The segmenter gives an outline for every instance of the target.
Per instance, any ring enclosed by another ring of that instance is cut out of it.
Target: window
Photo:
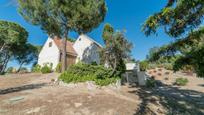
[[[52,47],[52,42],[50,42],[49,45],[49,47]]]
[[[79,41],[81,41],[81,38],[79,38]]]

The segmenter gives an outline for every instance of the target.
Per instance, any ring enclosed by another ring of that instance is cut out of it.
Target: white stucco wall
[[[53,64],[53,68],[54,70],[59,62],[59,53],[60,53],[58,48],[57,46],[52,39],[53,38],[48,38],[41,51],[39,55],[38,64],[42,66],[47,63],[51,63]],[[49,43],[52,42],[52,47],[49,47]]]
[[[100,48],[92,39],[85,35],[80,35],[78,39],[76,41],[73,46],[78,55],[76,62],[83,61],[81,62],[90,63],[95,62],[100,63],[100,61],[99,52],[98,52]]]

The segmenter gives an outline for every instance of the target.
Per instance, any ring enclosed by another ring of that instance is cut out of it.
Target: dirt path
[[[114,91],[107,88],[103,89],[88,90],[86,87],[78,86],[80,87],[74,88],[66,87],[53,84],[50,84],[51,79],[56,78],[56,74],[49,74],[45,75],[37,74],[36,75],[28,74],[26,75],[18,76],[13,77],[11,76],[0,78],[1,82],[0,84],[2,91],[8,89],[13,91],[8,91],[0,94],[0,114],[9,115],[22,115],[27,114],[36,115],[40,114],[45,115],[73,115],[77,114],[82,115],[80,114],[87,115],[102,115],[125,114],[134,114],[135,110],[140,102],[137,95],[132,94],[128,94],[132,97],[123,96],[120,92],[129,93],[124,90],[118,91]],[[8,82],[11,81],[12,85]]]
[[[182,114],[187,115],[204,115],[204,93],[193,88],[199,87],[195,83],[191,89],[190,86],[180,87],[176,87],[166,84],[155,88],[149,89],[142,87],[127,86],[123,86],[119,89],[113,89],[108,87],[100,88],[96,88],[90,89],[83,85],[77,85],[77,87],[68,87],[52,84],[50,80],[58,78],[58,74],[39,74],[12,75],[0,77],[0,115],[164,115],[169,114],[178,115]],[[199,80],[199,84],[203,82]]]

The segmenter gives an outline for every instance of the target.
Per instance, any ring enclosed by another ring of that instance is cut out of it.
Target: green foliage
[[[165,63],[164,65],[163,63],[164,68],[167,70],[173,70],[173,64],[169,63]]]
[[[96,63],[95,61],[90,64],[92,65],[98,65],[97,62]]]
[[[180,86],[184,86],[189,82],[187,78],[177,78],[175,84],[176,85]]]
[[[151,88],[156,86],[156,82],[154,78],[149,78],[151,79],[147,79],[146,82],[146,87]]]
[[[149,65],[150,64],[146,61],[142,61],[139,63],[140,67],[140,71],[146,71],[148,69]]]
[[[61,73],[61,71],[62,63],[58,63],[55,70],[56,72]]]
[[[17,51],[16,52],[15,58],[20,65],[19,70],[18,68],[18,72],[20,71],[22,66],[25,65],[27,65],[31,63],[31,62],[35,62],[37,60],[38,56],[38,49],[34,46],[31,44],[26,44],[24,45],[17,49],[19,50]]]
[[[185,33],[198,28],[202,21],[204,14],[203,9],[204,11],[204,2],[201,0],[192,0],[188,1],[182,0],[169,0],[168,4],[159,12],[154,14],[153,16],[150,16],[144,24],[142,30],[146,33],[144,34],[149,35],[156,32],[159,27],[165,27],[165,32],[170,36],[176,37],[180,36]]]
[[[105,86],[118,82],[116,81],[121,79],[118,77],[119,78],[114,77],[110,78],[98,79],[97,78],[95,79],[94,80],[96,84],[97,85],[101,86]]]
[[[148,69],[154,69],[158,67],[158,65],[153,63],[149,63]]]
[[[72,65],[67,71],[61,74],[59,79],[67,83],[73,82],[73,83],[89,81],[94,81],[97,85],[102,86],[108,85],[112,83],[116,82],[116,80],[120,78],[116,76],[112,77],[111,76],[112,70],[104,67],[101,65],[92,65],[80,63],[78,64]]]
[[[27,68],[25,67],[21,67],[23,68],[20,68],[18,72],[21,73],[28,73],[29,72]]]
[[[155,14],[148,19],[143,26],[143,30],[146,35],[148,36],[153,33],[157,33],[156,32],[159,27],[164,27],[167,34],[172,37],[178,38],[182,36],[183,35],[186,37],[178,39],[172,43],[171,43],[160,48],[152,57],[153,60],[157,60],[165,56],[173,56],[178,53],[181,53],[181,57],[178,58],[174,64],[173,68],[175,71],[182,70],[184,66],[188,65],[192,66],[194,71],[196,72],[198,77],[204,77],[204,70],[203,68],[204,64],[203,60],[204,56],[203,49],[204,51],[203,45],[204,47],[204,36],[203,38],[204,31],[204,27],[202,26],[201,26],[204,14],[204,2],[201,0],[187,0],[189,1],[181,0],[169,0],[168,4],[158,13]]]
[[[41,69],[41,72],[44,74],[53,72],[52,71],[52,67],[47,64],[45,64]]]
[[[22,27],[19,24],[11,22],[5,21],[0,20],[0,73],[3,73],[5,70],[7,66],[7,63],[12,60],[10,59],[15,59],[15,56],[19,56],[19,54],[23,54],[26,53],[18,49],[24,47],[27,43],[28,32]]]
[[[6,73],[14,73],[15,72],[15,68],[13,67],[9,67],[8,69],[7,67]]]
[[[40,73],[41,71],[41,66],[37,64],[32,67],[32,72],[36,73]]]
[[[117,76],[121,76],[121,74],[125,72],[126,69],[125,64],[125,59],[128,59],[130,56],[131,51],[132,47],[132,44],[128,41],[123,32],[117,31],[119,32],[115,32],[113,27],[109,24],[104,25],[103,34],[102,36],[105,44],[105,46],[101,51],[101,60],[102,64],[109,64],[107,65],[113,69],[113,70],[112,74],[116,74]]]
[[[154,48],[150,48],[149,51],[148,55],[146,57],[147,60],[150,61],[151,61],[151,60],[154,55],[154,53],[158,51],[159,49],[159,47],[152,47]]]
[[[31,72],[40,73],[41,71],[41,66],[37,64],[34,64],[31,70],[33,71]]]
[[[67,40],[71,42],[75,42],[76,40],[73,38],[69,38],[71,37],[67,38]]]

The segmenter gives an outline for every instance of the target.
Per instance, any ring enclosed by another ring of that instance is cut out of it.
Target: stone
[[[52,103],[52,100],[48,100],[47,102]]]
[[[77,87],[77,85],[72,83],[68,84],[63,82],[64,81],[59,81],[59,85],[61,86],[70,87],[68,88],[73,88]]]
[[[92,97],[93,96],[88,96],[88,99],[91,99]]]
[[[41,108],[39,107],[35,108],[34,108],[28,111],[27,114],[30,114],[39,112]]]
[[[97,87],[94,82],[90,81],[86,82],[87,84],[87,89],[90,90],[95,90]]]
[[[74,104],[77,109],[79,107],[82,106],[82,103],[76,103]]]

